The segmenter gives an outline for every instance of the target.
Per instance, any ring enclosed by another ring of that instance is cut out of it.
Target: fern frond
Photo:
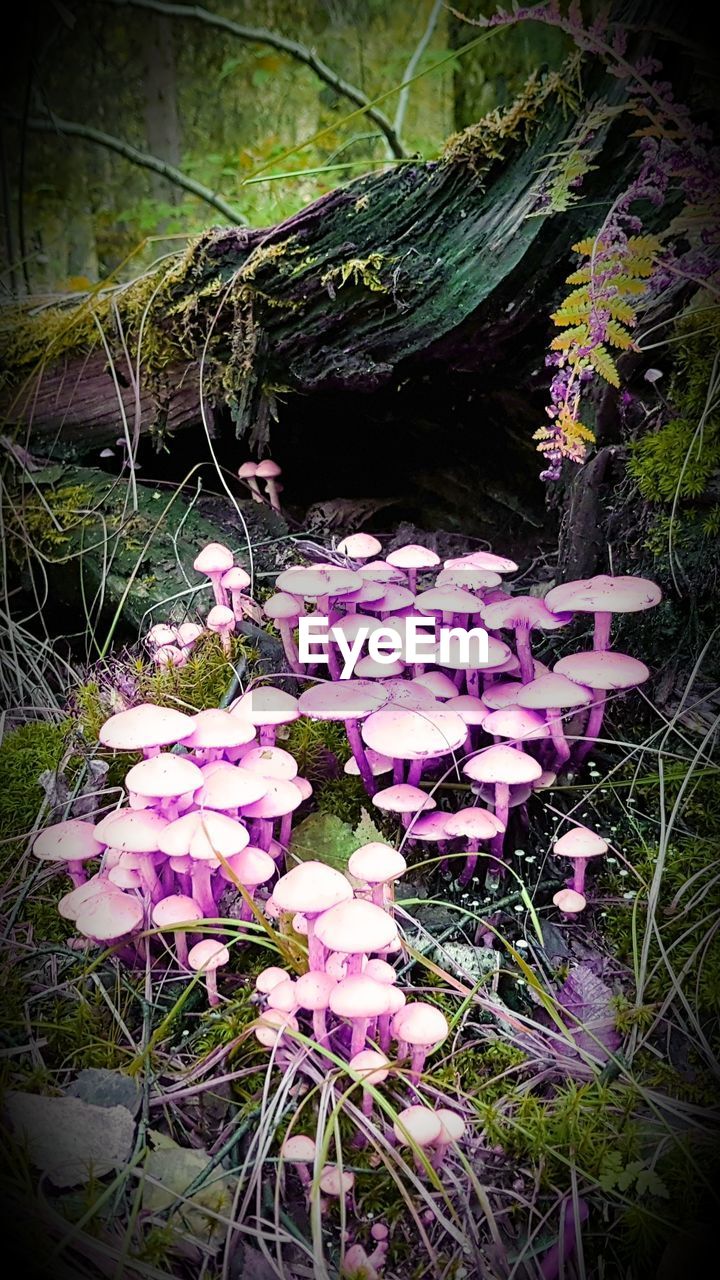
[[[635,311],[629,302],[617,297],[604,299],[603,305],[614,319],[628,326],[634,326],[637,321],[637,316]]]
[[[608,323],[607,328],[607,339],[613,346],[623,350],[631,349],[634,345],[632,336],[624,326],[613,320]]]
[[[592,365],[604,380],[616,387],[620,387],[620,377],[615,362],[610,354],[603,345],[598,345],[591,350],[589,354],[589,358]]]
[[[592,278],[592,269],[588,266],[580,269],[570,274],[566,279],[566,283],[576,285],[586,284],[590,282]]]
[[[551,342],[551,349],[556,350],[566,350],[575,344],[584,345],[589,339],[589,327],[585,324],[580,324],[561,333]]]

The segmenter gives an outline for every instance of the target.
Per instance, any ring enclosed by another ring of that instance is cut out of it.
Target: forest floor
[[[713,726],[701,718],[703,655],[684,678],[681,700],[671,716],[637,693],[612,703],[602,736],[584,766],[563,771],[510,817],[511,850],[504,877],[487,874],[485,857],[467,888],[457,882],[458,852],[444,871],[432,844],[419,845],[342,770],[350,752],[342,725],[301,719],[279,729],[277,743],[292,754],[314,790],[294,817],[290,859],[311,857],[343,870],[353,849],[374,840],[402,848],[410,865],[396,887],[396,916],[403,940],[397,976],[406,994],[442,1009],[450,1030],[415,1082],[401,1061],[367,1099],[337,1040],[320,1047],[305,1031],[265,1048],[254,1035],[260,1013],[255,978],[270,963],[298,974],[305,965],[302,937],[261,916],[241,921],[242,898],[231,882],[204,934],[222,938],[231,955],[219,978],[220,1002],[210,1008],[203,982],[178,964],[168,936],[150,928],[146,948],[129,957],[127,945],[92,946],[57,909],[70,883],[31,853],[34,835],[54,820],[98,815],[117,804],[132,757],[100,746],[97,732],[110,713],[141,701],[195,712],[221,705],[278,662],[278,645],[263,627],[234,638],[230,655],[207,633],[185,667],[155,667],[143,645],[101,644],[102,657],[86,662],[20,628],[13,637],[25,712],[12,715],[0,752],[0,838],[3,920],[2,1081],[10,1127],[3,1194],[21,1256],[52,1277],[346,1278],[352,1280],[635,1278],[688,1275],[712,1219],[718,1177],[717,1018],[720,989],[720,876],[713,861],[720,806]],[[551,847],[567,818],[601,832],[611,849],[590,871],[587,909],[565,917],[551,901],[567,874]],[[440,1162],[393,1140],[393,1122],[409,1102],[461,1114],[465,1133]],[[451,761],[422,782],[442,812],[475,802],[468,780]],[[40,1095],[66,1109],[47,1121],[53,1142],[17,1124],[22,1095]],[[279,1153],[286,1135],[311,1134],[318,1153],[311,1187]],[[316,1179],[327,1161],[355,1175],[348,1197],[321,1195]],[[74,1143],[95,1152],[96,1172],[67,1181],[61,1160]],[[267,557],[276,572],[299,555],[283,534]],[[552,632],[535,655],[550,663],[563,649]],[[261,604],[273,588],[269,567],[255,594]]]

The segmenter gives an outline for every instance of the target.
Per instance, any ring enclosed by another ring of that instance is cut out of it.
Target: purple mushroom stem
[[[585,729],[584,740],[580,742],[576,749],[576,760],[578,764],[582,763],[590,752],[597,741],[603,722],[606,704],[606,695],[604,690],[593,687],[591,691],[593,700]]]
[[[273,824],[271,820],[267,819],[257,819],[258,830],[257,835],[257,846],[267,853],[272,842]]]
[[[555,752],[558,768],[566,763],[570,755],[570,749],[563,729],[562,718],[562,711],[558,708],[548,708],[546,712],[547,722]]]
[[[369,1018],[354,1018],[352,1024],[352,1033],[349,1054],[350,1058],[361,1052],[365,1047]]]
[[[281,847],[285,849],[289,846],[292,828],[292,812],[282,816],[278,840]]]
[[[540,1274],[543,1280],[557,1280],[560,1275],[561,1263],[566,1262],[575,1253],[577,1241],[577,1229],[585,1223],[589,1214],[588,1204],[580,1198],[577,1202],[577,1219],[575,1212],[575,1202],[568,1198],[565,1202],[565,1210],[562,1232],[562,1240],[553,1245],[544,1256],[540,1265]]]
[[[225,571],[221,569],[219,570],[209,571],[206,575],[210,578],[214,597],[216,605],[228,607],[228,600],[227,593],[222,585],[221,580]]]
[[[594,632],[594,639],[593,646],[595,650],[605,651],[610,648],[610,633],[612,617],[612,612],[599,611],[595,613]]]
[[[258,742],[260,746],[274,746],[276,737],[276,726],[272,724],[268,724],[259,726]]]
[[[73,861],[66,862],[66,871],[74,886],[78,887],[85,883],[87,878],[83,862]]]
[[[421,778],[425,761],[421,759],[411,760],[408,771],[407,780],[408,785],[413,786],[418,786]]]
[[[354,719],[348,719],[344,722],[351,751],[358,766],[359,772],[368,795],[373,796],[377,790],[376,781],[366,755],[360,732],[358,720]]]
[[[333,680],[339,680],[341,677],[341,666],[336,647],[331,640],[327,647],[328,664],[330,675]]]
[[[515,628],[516,654],[520,664],[520,675],[522,683],[526,684],[535,679],[535,673],[530,634],[530,627],[526,625],[521,625]]]
[[[191,872],[192,896],[201,908],[205,917],[213,918],[216,913],[216,906],[212,890],[212,875],[209,863],[198,859],[194,864]]]
[[[585,896],[585,886],[587,867],[587,858],[581,857],[576,857],[573,861],[573,874],[567,883],[574,891]]]
[[[176,930],[173,934],[176,955],[179,965],[187,970],[188,967],[188,950],[187,933],[183,930]]]
[[[311,972],[324,972],[325,968],[325,948],[322,942],[315,936],[315,922],[313,916],[307,916],[308,967]]]
[[[415,1084],[419,1083],[420,1078],[427,1054],[427,1046],[421,1045],[413,1045],[410,1050],[411,1062],[411,1069],[409,1079],[411,1083]]]
[[[378,1043],[381,1050],[386,1055],[389,1053],[391,1041],[391,1014],[388,1013],[379,1015],[377,1029]]]
[[[505,829],[508,823],[510,792],[510,787],[508,783],[496,782],[495,787],[495,800],[494,811],[497,818],[503,825],[503,829],[494,836],[491,842],[491,851],[494,859],[502,859],[505,835]],[[503,869],[500,864],[496,863],[498,873],[503,874]]]
[[[362,974],[363,961],[363,957],[362,953],[357,953],[355,954],[349,954],[347,961],[347,976],[356,976]]]
[[[403,760],[394,757],[393,764],[393,785],[401,785],[404,780],[404,764]],[[403,815],[403,825],[408,826],[410,815]]]
[[[468,694],[474,697],[480,697],[480,673],[478,669],[471,669],[466,672],[466,686]]]
[[[154,866],[150,856],[146,856],[142,861],[138,867],[138,872],[140,876],[143,888],[151,900],[154,902],[160,899],[163,895],[163,887]]]
[[[478,856],[479,840],[470,838],[467,842],[467,855],[464,867],[459,879],[459,886],[464,887],[472,880],[478,860]]]
[[[283,646],[284,652],[289,666],[294,673],[300,675],[304,675],[304,667],[300,662],[292,627],[289,620],[285,618],[277,618],[276,622]]]
[[[217,986],[217,979],[215,969],[208,968],[204,974],[208,998],[208,1003],[212,1006],[217,1006],[220,1002]]]

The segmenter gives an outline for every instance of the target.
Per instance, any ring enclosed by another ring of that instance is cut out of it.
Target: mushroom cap
[[[227,964],[230,958],[229,950],[215,938],[208,938],[202,940],[193,946],[188,953],[188,963],[193,970],[198,971],[202,970],[211,971]]]
[[[436,587],[457,586],[470,591],[487,591],[498,586],[501,582],[500,575],[495,571],[484,569],[467,564],[451,568],[446,568],[436,576]]]
[[[382,682],[382,687],[388,692],[388,702],[421,710],[424,707],[437,708],[437,700],[432,692],[426,687],[419,684],[413,679],[390,677]]]
[[[582,612],[635,612],[656,606],[662,599],[661,588],[651,581],[641,577],[597,575],[589,579],[572,581],[552,588],[545,596],[545,603],[549,609],[555,612],[567,611]]]
[[[496,744],[471,757],[463,766],[463,773],[475,781],[495,784],[500,783],[512,785],[531,782],[542,774],[542,768],[536,760],[519,749],[502,744]]]
[[[488,708],[482,699],[468,694],[457,695],[457,693],[445,703],[446,709],[453,711],[461,717],[467,726],[482,726],[488,714]]]
[[[179,924],[195,921],[202,918],[203,912],[195,900],[188,896],[180,894],[173,894],[159,900],[154,906],[152,912],[152,922],[160,928],[173,927]]]
[[[193,562],[193,568],[197,571],[208,575],[228,571],[233,565],[233,554],[226,546],[212,541],[203,548]]]
[[[234,629],[236,620],[232,609],[222,604],[216,604],[208,613],[205,620],[208,630],[220,634]]]
[[[440,1108],[435,1111],[435,1115],[441,1120],[442,1128],[438,1141],[444,1145],[460,1141],[466,1130],[466,1123],[459,1114],[447,1108]]]
[[[312,796],[313,792],[312,784],[304,777],[297,776],[292,779],[294,785],[300,793],[303,801],[304,802]]]
[[[519,696],[524,687],[521,681],[515,680],[498,681],[485,687],[482,700],[490,710],[497,710],[503,707],[516,704]]]
[[[281,591],[311,599],[327,596],[341,596],[359,589],[362,585],[362,579],[358,573],[331,565],[308,567],[294,566],[282,572],[276,580],[276,588]]]
[[[550,736],[550,730],[543,716],[522,706],[512,704],[506,707],[488,713],[483,728],[489,735],[520,741],[536,741]]]
[[[315,1157],[316,1144],[312,1137],[302,1134],[296,1134],[285,1138],[280,1149],[282,1158],[289,1163],[295,1163],[304,1164],[313,1162]]]
[[[295,981],[289,977],[274,986],[267,997],[267,1008],[272,1009],[278,1009],[293,1014],[298,1007]]]
[[[392,965],[386,961],[379,958],[372,958],[365,963],[363,970],[363,974],[368,977],[372,977],[374,980],[386,985],[392,985],[396,983],[398,975]]]
[[[364,718],[382,707],[388,700],[388,694],[373,681],[346,679],[347,680],[329,681],[315,684],[301,694],[298,703],[301,714],[320,720],[343,720]],[[383,673],[387,675],[387,667]]]
[[[251,803],[243,804],[243,815],[251,818],[270,819],[289,814],[299,807],[303,800],[303,796],[300,790],[292,781],[275,778],[264,778],[260,780],[266,785],[266,790],[263,796]]]
[[[437,808],[437,803],[433,797],[419,788],[405,783],[394,785],[377,792],[372,799],[373,804],[384,811],[400,813],[418,813],[424,810],[431,810]]]
[[[417,544],[406,544],[387,554],[387,563],[397,568],[406,569],[416,569],[420,570],[432,568],[440,564],[440,557],[430,549]]]
[[[362,1076],[363,1081],[370,1085],[380,1085],[387,1077],[390,1070],[390,1062],[384,1054],[372,1049],[362,1049],[349,1060],[349,1068]]]
[[[486,642],[487,648],[487,660],[481,660],[479,641],[475,637],[470,645],[463,646],[461,637],[454,633],[449,638],[442,659],[443,665],[455,670],[503,671],[518,661],[507,645],[496,637],[488,634]],[[435,661],[440,661],[439,649]],[[467,653],[463,652],[463,648],[467,648]]]
[[[533,709],[549,709],[587,705],[592,701],[592,695],[589,689],[572,681],[560,674],[551,673],[541,676],[525,684],[517,699],[517,706]]]
[[[444,568],[455,568],[470,565],[478,568],[490,570],[502,574],[515,572],[518,568],[517,563],[510,559],[485,551],[479,550],[464,556],[450,559],[444,561]]]
[[[191,647],[204,632],[204,628],[201,624],[190,622],[183,622],[177,628],[177,639],[182,649]]]
[[[389,702],[385,707],[371,714],[361,725],[361,734],[366,744],[375,750],[397,759],[422,759],[447,754],[463,745],[467,734],[466,726],[460,716],[441,707],[416,709]]]
[[[265,479],[279,476],[282,472],[280,467],[277,463],[270,459],[265,459],[258,463],[255,473],[257,477]]]
[[[234,565],[225,572],[221,580],[221,584],[226,590],[235,591],[242,591],[246,588],[251,585],[251,576],[240,566]]]
[[[497,834],[505,830],[504,824],[497,818],[495,814],[481,807],[466,807],[447,817],[446,824],[447,837],[465,837],[471,839],[484,840],[493,838]]]
[[[346,954],[367,954],[382,950],[397,939],[397,929],[393,918],[381,908],[361,899],[349,899],[323,912],[315,924],[315,935],[328,949]]]
[[[390,758],[372,750],[373,749],[367,748],[365,753],[368,764],[372,772],[373,776],[380,776],[393,770],[393,762]],[[355,758],[351,756],[346,762],[343,768],[345,774],[356,777],[359,776],[359,767]]]
[[[337,1016],[347,1018],[372,1018],[388,1011],[388,984],[382,984],[363,974],[345,977],[333,987],[329,999],[329,1007]]]
[[[360,567],[358,572],[363,579],[369,581],[376,581],[384,583],[402,583],[406,581],[406,575],[399,567],[391,565],[387,560],[380,560],[370,561]]]
[[[245,887],[253,888],[270,880],[275,873],[276,869],[275,864],[271,856],[263,850],[255,846],[248,845],[242,850],[226,859],[229,871],[222,864],[219,870],[220,877],[233,883],[233,877],[241,882]]]
[[[387,883],[403,875],[407,868],[407,864],[403,855],[392,847],[380,842],[372,842],[357,848],[351,855],[348,862],[348,872],[356,879],[371,885]]]
[[[408,840],[434,841],[442,841],[448,838],[446,823],[448,815],[440,811],[422,813],[412,822],[407,831]]]
[[[107,845],[128,853],[143,853],[154,852],[160,848],[160,840],[168,824],[168,819],[149,809],[136,810],[127,808],[120,808],[105,816],[97,825],[95,829],[97,838]]]
[[[159,646],[174,645],[177,639],[177,634],[175,628],[167,624],[159,623],[152,626],[147,633],[146,638],[147,642],[153,646],[157,647]]]
[[[297,620],[303,611],[296,597],[291,595],[287,592],[277,592],[268,598],[263,605],[263,611],[266,617],[273,620]]]
[[[295,984],[295,990],[298,1006],[305,1010],[314,1011],[328,1008],[331,992],[337,984],[337,979],[326,972],[316,971],[310,971],[300,975]]]
[[[417,686],[427,689],[436,699],[441,700],[455,699],[457,695],[457,689],[453,681],[441,671],[430,671],[415,677],[413,683]]]
[[[625,689],[639,685],[649,678],[650,672],[647,666],[636,658],[611,650],[604,651],[590,650],[569,655],[559,660],[555,665],[553,670],[574,682],[592,689],[615,690]]]
[[[415,1046],[435,1046],[443,1042],[449,1033],[449,1025],[445,1016],[440,1009],[433,1005],[418,1000],[407,1004],[394,1015],[391,1026],[395,1037]]]
[[[572,613],[557,614],[550,611],[546,603],[537,597],[527,595],[511,597],[506,600],[485,604],[482,611],[483,622],[489,629],[518,628],[539,629],[546,630],[557,629],[568,624],[572,618]]]
[[[249,477],[254,477],[257,471],[258,463],[248,460],[239,467],[237,471],[238,478],[245,479]]]
[[[36,838],[33,845],[33,853],[39,859],[48,861],[83,862],[100,856],[107,841],[102,842],[93,823],[79,819],[70,819],[52,825],[41,832]]]
[[[163,753],[134,765],[127,774],[125,781],[127,789],[143,797],[162,798],[174,798],[196,790],[202,785],[203,777],[201,770],[189,759],[169,753]]]
[[[107,892],[108,882],[104,875],[95,875],[84,883],[78,886],[61,898],[58,903],[58,911],[61,917],[68,920],[74,920],[83,906],[97,894]]]
[[[401,1144],[412,1144],[422,1147],[432,1144],[439,1138],[442,1131],[442,1122],[436,1112],[425,1106],[416,1104],[406,1108],[399,1113],[393,1125],[395,1136]]]
[[[415,604],[415,596],[407,587],[390,581],[386,586],[383,596],[379,599],[373,602],[373,610],[381,614],[392,614],[399,610],[409,608]]]
[[[514,808],[524,805],[527,801],[532,793],[534,784],[511,784],[509,793],[508,808]],[[495,788],[493,784],[481,784],[478,789],[479,798],[486,804],[493,804],[495,800]]]
[[[354,1185],[355,1178],[353,1173],[345,1169],[341,1170],[336,1165],[326,1165],[321,1172],[319,1183],[320,1189],[324,1194],[336,1197],[344,1196],[349,1193]]]
[[[471,592],[462,588],[449,585],[431,588],[417,595],[415,599],[415,606],[421,613],[426,614],[438,612],[449,612],[467,615],[479,613],[483,603]]]
[[[106,893],[97,893],[83,903],[76,916],[76,926],[79,932],[99,942],[104,941],[109,942],[127,935],[141,926],[144,918],[144,908],[140,898],[125,892],[109,884]]]
[[[268,994],[275,986],[289,978],[290,976],[286,971],[276,966],[268,966],[258,974],[255,983],[255,990],[263,994]]]
[[[115,864],[108,872],[107,878],[112,884],[121,889],[132,889],[141,887],[142,883],[142,879],[139,871],[122,864]]]
[[[269,685],[254,687],[240,697],[231,707],[231,713],[244,718],[257,726],[283,724],[299,718],[298,700],[284,691]]]
[[[286,1029],[299,1030],[299,1024],[296,1017],[292,1013],[276,1009],[266,1009],[260,1014],[255,1029],[255,1037],[265,1048],[271,1048],[277,1043]]]
[[[298,912],[315,915],[349,901],[352,897],[352,888],[346,877],[336,870],[318,861],[309,860],[299,864],[280,877],[273,890],[273,899],[281,911]]]
[[[247,771],[268,778],[295,781],[298,771],[297,764],[293,756],[282,748],[266,746],[259,746],[251,749],[242,757],[242,768]]]
[[[382,662],[367,655],[356,660],[354,671],[359,678],[379,681],[387,677],[400,676],[404,672],[406,664],[400,659],[395,659],[391,662]]]
[[[198,713],[194,718],[194,729],[190,736],[184,740],[187,747],[192,750],[213,749],[223,749],[243,745],[253,740],[256,735],[255,726],[224,709],[212,708]]]
[[[378,539],[369,534],[360,532],[346,537],[338,544],[338,551],[342,554],[359,561],[367,560],[379,554],[383,549]]]
[[[98,736],[101,744],[113,750],[137,751],[181,742],[194,731],[194,718],[171,708],[155,706],[149,702],[112,715],[101,727]]]
[[[603,838],[585,826],[579,825],[569,830],[553,844],[553,850],[555,854],[573,859],[583,859],[603,855],[608,851],[609,846]]]
[[[580,912],[585,908],[587,904],[585,896],[570,888],[564,888],[555,893],[553,897],[553,903],[561,911],[566,914],[575,914]]]
[[[351,603],[355,605],[360,604],[371,604],[384,597],[386,588],[384,584],[371,580],[364,580],[362,587],[355,591],[344,595],[342,599],[343,604]]]
[[[265,795],[269,781],[255,773],[245,770],[241,767],[221,760],[205,766],[201,771],[201,784],[195,791],[195,801],[200,807],[220,811],[244,807],[259,800]]]

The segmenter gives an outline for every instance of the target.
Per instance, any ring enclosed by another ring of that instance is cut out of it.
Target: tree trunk
[[[160,16],[148,15],[147,34],[144,46],[145,54],[145,126],[148,152],[179,168],[181,157],[181,132],[177,109],[175,58],[173,44],[173,22]],[[155,199],[174,204],[179,200],[179,189],[158,175],[152,175],[152,188]]]

